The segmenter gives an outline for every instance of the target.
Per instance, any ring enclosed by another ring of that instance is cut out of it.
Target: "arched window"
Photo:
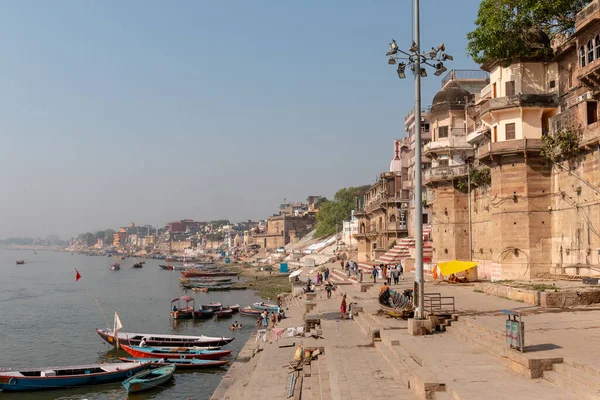
[[[587,43],[587,62],[588,64],[593,62],[594,60],[594,49],[592,40],[590,38]]]
[[[594,41],[595,47],[595,57],[596,59],[600,59],[600,35],[597,34]]]
[[[367,233],[365,232],[366,228],[365,230],[365,225],[364,223],[360,225],[360,233]]]
[[[586,63],[585,51],[584,46],[582,46],[579,48],[580,66],[581,68],[585,67]]]
[[[396,222],[396,216],[392,214],[390,217],[390,222]]]

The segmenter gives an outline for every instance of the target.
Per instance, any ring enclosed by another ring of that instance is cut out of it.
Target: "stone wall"
[[[558,167],[554,167],[552,186],[553,193],[551,205],[552,209],[552,246],[551,250],[552,262],[550,272],[556,274],[587,275],[600,275],[600,196],[596,191],[568,172]],[[597,147],[582,154],[575,163],[562,163],[566,168],[570,168],[576,175],[597,188],[600,184],[600,154]]]
[[[432,205],[432,230],[433,252],[434,262],[441,262],[455,260],[469,260],[468,216],[467,207],[468,199],[466,194],[460,192],[454,188],[452,181],[444,181],[437,184],[432,189],[433,200]]]
[[[473,260],[479,262],[477,270],[479,280],[490,280],[492,263],[493,250],[492,250],[494,238],[491,221],[490,201],[491,199],[489,186],[475,189],[471,191],[471,205],[472,237]]]

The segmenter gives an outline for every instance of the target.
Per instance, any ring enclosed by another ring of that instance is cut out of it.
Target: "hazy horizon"
[[[404,136],[403,121],[413,104],[413,79],[400,81],[385,55],[392,37],[403,48],[409,48],[412,37],[412,1],[380,1],[372,5],[361,1],[251,2],[240,1],[218,2],[181,1],[173,4],[159,1],[98,2],[65,0],[54,2],[17,1],[0,3],[3,60],[0,64],[5,94],[0,101],[0,122],[3,134],[0,158],[4,171],[0,195],[0,238],[56,234],[65,239],[83,232],[119,227],[130,223],[158,225],[186,218],[201,220],[229,219],[233,221],[264,219],[275,212],[282,201],[304,201],[308,195],[324,195],[330,199],[339,188],[373,183],[379,173],[387,170],[393,154],[393,140]],[[448,69],[479,69],[466,55],[466,33],[472,30],[479,1],[464,0],[458,8],[455,2],[425,0],[421,2],[422,49],[444,42],[454,61],[447,64]],[[430,103],[442,80],[432,74],[423,81],[423,106]]]

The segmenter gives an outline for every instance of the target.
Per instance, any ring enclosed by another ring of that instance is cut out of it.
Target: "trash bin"
[[[287,273],[288,271],[288,264],[286,263],[280,263],[280,273]]]

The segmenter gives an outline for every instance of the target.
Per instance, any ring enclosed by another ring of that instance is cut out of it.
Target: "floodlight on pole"
[[[421,78],[427,77],[426,65],[435,68],[434,75],[439,76],[448,69],[442,63],[447,60],[453,60],[452,56],[445,53],[445,46],[442,42],[437,48],[432,47],[431,51],[420,53],[419,0],[413,0],[413,16],[414,38],[408,52],[399,49],[394,39],[390,45],[390,51],[385,55],[390,57],[389,64],[393,64],[391,59],[404,61],[398,63],[397,73],[400,79],[405,79],[405,68],[409,66],[415,78],[414,130],[415,134],[415,144],[414,155],[415,159],[414,190],[414,198],[415,210],[414,214],[415,232],[415,276],[413,302],[415,309],[415,319],[425,319],[424,308],[423,234],[422,195],[422,174],[421,105]]]

